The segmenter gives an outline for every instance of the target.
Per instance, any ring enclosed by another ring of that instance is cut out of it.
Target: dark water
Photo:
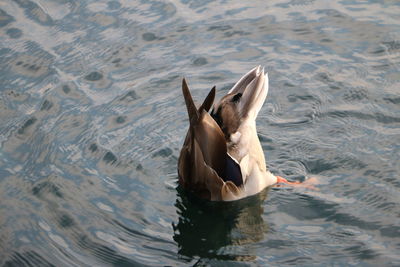
[[[400,265],[400,6],[398,1],[249,1],[141,1],[2,0],[0,8],[0,266],[130,266],[251,265],[308,266],[344,265],[383,266]],[[195,99],[202,99],[214,84],[220,97],[245,73],[258,64],[265,65],[270,79],[269,96],[258,118],[258,131],[270,170],[294,181],[318,177],[317,190],[302,188],[275,188],[244,200],[231,203],[207,203],[190,199],[176,187],[176,163],[188,123],[180,88],[181,78],[187,76]]]

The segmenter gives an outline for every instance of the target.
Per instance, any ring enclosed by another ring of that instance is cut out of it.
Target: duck
[[[182,81],[182,91],[186,106],[189,119],[189,126],[178,160],[178,181],[180,186],[200,198],[215,201],[233,201],[257,194],[266,188],[280,183],[293,184],[297,182],[290,182],[283,177],[272,174],[267,168],[263,150],[257,134],[256,119],[266,99],[269,87],[268,73],[264,73],[264,68],[257,66],[240,78],[228,92],[215,105],[216,86],[212,88],[200,106],[196,108],[185,77]]]

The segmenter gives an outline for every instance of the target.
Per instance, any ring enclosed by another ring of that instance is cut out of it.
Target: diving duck
[[[268,91],[268,74],[264,74],[264,69],[259,66],[246,73],[219,102],[213,106],[215,95],[215,87],[213,87],[201,105],[197,108],[194,103],[187,82],[183,79],[182,90],[189,117],[190,124],[178,161],[178,169],[179,183],[184,189],[193,193],[198,197],[214,201],[232,201],[256,194],[269,186],[279,183],[290,183],[285,179],[272,173],[267,169],[263,151],[257,135],[256,124],[256,118],[266,98]]]

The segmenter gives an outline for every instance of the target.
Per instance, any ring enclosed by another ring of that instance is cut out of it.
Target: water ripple
[[[0,234],[0,265],[70,266],[121,265],[147,266],[214,265],[355,265],[399,265],[399,159],[399,49],[398,4],[390,1],[383,3],[344,1],[327,3],[320,1],[237,2],[228,4],[223,1],[94,1],[56,1],[19,0],[2,4],[0,10],[0,149],[0,185],[2,224]],[[176,187],[176,163],[188,124],[184,101],[180,94],[181,77],[187,77],[194,98],[199,104],[212,86],[217,85],[217,98],[226,93],[243,73],[260,64],[265,65],[269,75],[269,96],[257,120],[259,136],[270,170],[293,180],[318,179],[317,189],[280,187],[234,203],[206,203],[192,198]]]

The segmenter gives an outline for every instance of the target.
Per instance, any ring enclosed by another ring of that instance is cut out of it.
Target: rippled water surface
[[[269,265],[336,265],[400,266],[400,6],[398,1],[323,1],[303,0],[281,1],[142,1],[2,0],[0,8],[0,266],[114,266]],[[219,98],[246,72],[258,64],[265,65],[270,79],[269,96],[258,118],[258,130],[269,168],[275,173],[293,180],[319,179],[316,188],[273,188],[250,198],[230,203],[210,203],[192,199],[177,187],[177,158],[189,123],[180,87],[182,76],[187,77],[195,99],[202,100],[212,86],[216,84]]]

